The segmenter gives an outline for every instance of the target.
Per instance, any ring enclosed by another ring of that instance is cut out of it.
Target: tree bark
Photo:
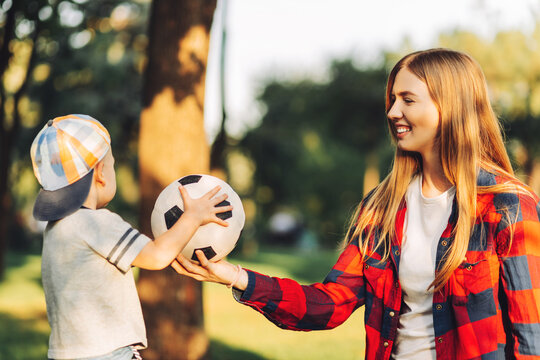
[[[140,223],[142,232],[151,236],[150,218],[154,203],[161,190],[172,181],[184,175],[196,173],[208,173],[210,153],[204,130],[203,113],[205,76],[209,44],[209,35],[216,1],[182,0],[153,0],[149,30],[148,64],[145,75],[139,144],[139,164],[141,200]],[[169,268],[162,271],[149,271],[141,270],[138,284],[149,340],[149,349],[143,352],[144,359],[203,359],[208,351],[208,340],[204,331],[202,307],[202,288],[200,283],[178,275]]]

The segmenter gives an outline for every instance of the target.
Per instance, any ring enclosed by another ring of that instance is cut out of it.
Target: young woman
[[[387,86],[386,103],[389,130],[397,146],[392,171],[359,205],[348,231],[345,249],[323,283],[302,286],[289,279],[271,278],[223,261],[212,263],[199,253],[200,266],[180,257],[174,265],[177,272],[200,280],[217,282],[234,286],[237,300],[258,310],[279,327],[295,330],[315,330],[332,328],[342,323],[360,306],[365,305],[366,359],[467,359],[540,358],[540,205],[538,196],[515,178],[504,146],[500,126],[489,102],[485,78],[478,64],[466,54],[446,49],[432,49],[409,54],[399,61],[390,73]]]

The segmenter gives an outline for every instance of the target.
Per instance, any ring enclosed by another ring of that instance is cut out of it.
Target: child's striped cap
[[[50,120],[35,138],[31,148],[31,155],[34,172],[39,182],[42,186],[34,204],[33,214],[36,219],[46,221],[54,221],[66,217],[79,209],[87,199],[93,180],[93,170],[97,163],[102,160],[110,149],[110,135],[100,122],[87,115],[68,115]]]
[[[38,134],[31,145],[31,156],[34,173],[44,190],[53,191],[63,188],[74,183],[88,174],[105,155],[110,148],[110,135],[104,126],[97,120],[87,115],[76,114],[59,117],[50,120]]]

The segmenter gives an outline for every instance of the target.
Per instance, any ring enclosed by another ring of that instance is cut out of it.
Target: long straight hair
[[[390,110],[393,104],[391,94],[396,76],[401,69],[407,69],[427,85],[429,93],[439,112],[439,123],[438,140],[440,161],[446,177],[456,188],[455,198],[457,207],[457,218],[452,235],[454,239],[447,251],[431,285],[435,291],[440,290],[448,280],[452,273],[462,263],[467,250],[471,233],[477,217],[476,210],[477,195],[481,193],[500,192],[516,188],[508,185],[477,188],[476,182],[478,169],[483,168],[490,172],[515,178],[504,144],[502,130],[489,101],[486,81],[480,66],[469,56],[463,53],[446,49],[430,49],[409,54],[400,60],[390,72],[386,90],[386,113]],[[391,246],[396,240],[396,215],[401,205],[410,182],[414,176],[422,171],[422,158],[418,153],[404,151],[396,147],[392,168],[385,179],[374,189],[373,193],[358,206],[347,233],[347,240],[359,236],[361,250],[364,257],[379,249],[382,254],[382,261],[389,259]],[[388,119],[388,127],[394,143],[398,142],[391,122]],[[377,243],[370,243],[375,231],[379,239]]]

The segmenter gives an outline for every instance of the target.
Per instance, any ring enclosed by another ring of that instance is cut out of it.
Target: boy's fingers
[[[227,199],[228,198],[228,194],[224,194],[226,193],[222,194],[212,199],[214,203],[214,204],[218,204]]]
[[[232,205],[227,205],[223,206],[214,206],[214,210],[215,209],[217,213],[229,211],[233,211],[231,210],[234,209]]]
[[[234,210],[232,205],[228,205],[226,206],[216,206],[214,209],[216,214],[217,213],[221,213]]]
[[[206,197],[209,199],[210,199],[215,195],[221,190],[221,187],[218,185],[206,193],[205,196]]]
[[[180,185],[179,184],[178,188],[180,192],[182,199],[190,198],[190,197],[187,191],[184,186]]]
[[[230,226],[229,225],[229,223],[222,219],[216,216],[215,216],[214,221],[216,224],[226,227]]]

